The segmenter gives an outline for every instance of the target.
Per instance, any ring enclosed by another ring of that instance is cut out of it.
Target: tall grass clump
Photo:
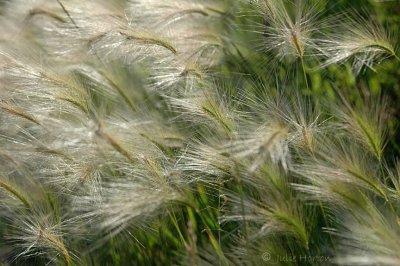
[[[350,4],[335,3],[325,0],[263,0],[251,1],[217,0],[142,0],[84,1],[0,0],[0,164],[0,265],[337,265],[399,265],[400,211],[400,144],[398,139],[400,86],[397,79],[400,62],[396,44],[400,15],[394,1],[355,1]]]

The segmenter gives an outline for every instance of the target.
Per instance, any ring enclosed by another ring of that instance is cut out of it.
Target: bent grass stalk
[[[41,125],[37,119],[36,119],[31,115],[27,113],[22,109],[18,107],[3,103],[0,100],[0,108],[10,113],[11,114],[18,116],[36,124],[40,126]]]
[[[70,255],[68,250],[64,244],[62,240],[50,233],[46,232],[46,230],[40,229],[39,230],[39,236],[47,241],[51,244],[53,244],[62,254],[68,266],[72,266],[72,259]]]
[[[174,54],[176,55],[178,53],[176,48],[173,45],[166,41],[160,38],[147,33],[136,33],[128,31],[122,31],[122,30],[118,33],[123,36],[124,36],[129,40],[135,40],[144,44],[151,45],[155,45],[163,47],[170,51]]]
[[[29,17],[33,17],[39,15],[44,15],[54,19],[62,23],[66,23],[67,21],[62,17],[55,13],[44,9],[38,8],[34,8],[29,11]]]
[[[29,201],[18,189],[14,187],[10,184],[1,180],[0,181],[0,188],[2,188],[7,191],[21,201],[22,204],[25,205],[26,208],[30,209],[32,208],[32,204]]]
[[[110,82],[111,86],[121,95],[124,100],[129,106],[132,110],[133,112],[138,111],[138,108],[134,102],[131,98],[128,93],[124,87],[120,86],[110,77],[103,71],[100,71],[100,74],[104,76],[105,79],[109,82]]]
[[[380,146],[377,142],[370,130],[368,129],[368,125],[356,114],[354,114],[357,123],[360,127],[367,137],[374,153],[374,154],[379,161],[382,159],[382,150]]]
[[[102,125],[100,125],[99,129],[96,133],[109,143],[115,150],[125,157],[131,162],[135,162],[136,161],[129,151],[128,151],[120,144],[118,140],[113,137],[108,133],[105,131]]]

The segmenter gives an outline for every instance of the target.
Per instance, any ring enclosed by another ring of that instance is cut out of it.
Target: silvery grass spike
[[[147,220],[164,212],[168,206],[184,199],[178,188],[167,180],[165,173],[161,165],[153,161],[148,161],[154,169],[145,169],[145,167],[139,165],[131,172],[129,177],[121,178],[117,180],[114,178],[109,178],[101,183],[100,196],[99,201],[88,195],[80,195],[74,198],[74,212],[85,217],[92,217],[89,221],[92,225],[96,233],[104,234],[103,230],[110,233],[109,238],[117,234],[132,226],[139,227],[145,224]]]
[[[374,203],[371,199],[368,204],[369,206],[367,211],[354,210],[349,212],[344,218],[342,231],[332,233],[340,238],[338,248],[339,252],[334,261],[341,265],[376,265],[376,264],[392,266],[400,264],[399,247],[399,236],[400,234],[398,222],[398,218],[395,213],[386,206]]]
[[[13,249],[17,252],[15,259],[17,262],[20,257],[34,257],[39,255],[45,257],[49,262],[54,261],[61,260],[70,265],[74,259],[74,255],[68,247],[64,240],[66,223],[56,221],[52,215],[39,210],[31,213],[16,214],[17,216],[12,225],[7,237],[7,242],[12,244]]]
[[[321,50],[316,37],[319,33],[323,24],[320,18],[321,14],[316,5],[312,5],[309,1],[297,1],[293,3],[286,1],[261,0],[256,2],[266,22],[263,31],[265,38],[264,49],[268,51],[273,50],[280,61],[284,58],[294,58],[315,57],[320,55]]]
[[[46,49],[53,54],[68,58],[72,55],[86,57],[88,56],[87,51],[92,55],[100,58],[105,61],[122,60],[127,63],[153,56],[173,56],[178,52],[172,41],[168,39],[164,32],[154,32],[147,30],[139,25],[133,23],[131,19],[125,13],[125,6],[114,2],[97,1],[88,3],[84,2],[72,1],[74,2],[64,2],[61,9],[68,18],[64,23],[58,23],[46,28],[42,31],[41,41]]]
[[[250,195],[242,195],[227,191],[228,197],[226,207],[224,207],[224,214],[221,218],[223,222],[232,221],[242,222],[247,225],[248,229],[252,234],[247,236],[249,241],[257,241],[261,239],[275,236],[280,234],[293,236],[300,241],[303,246],[307,248],[309,241],[309,230],[307,226],[312,220],[312,209],[307,210],[302,204],[302,202],[296,199],[291,193],[290,178],[278,167],[272,164],[265,163],[261,169],[254,172],[247,172],[243,171],[239,173],[241,179],[247,188],[252,188],[253,193]]]
[[[216,93],[212,91],[209,84],[201,90],[195,90],[182,97],[178,97],[166,96],[166,100],[171,107],[177,114],[176,119],[184,119],[185,122],[190,122],[189,126],[202,125],[210,129],[212,132],[229,135],[233,132],[235,124],[234,120],[235,118],[235,113],[231,110],[228,102]]]
[[[357,14],[350,16],[348,13],[347,15],[338,26],[334,27],[334,31],[327,36],[328,38],[321,43],[321,46],[324,54],[327,58],[322,64],[322,68],[334,64],[342,64],[346,62],[351,62],[355,73],[357,76],[365,67],[374,70],[374,65],[389,57],[393,57],[400,62],[400,59],[396,53],[396,41],[384,28],[384,27],[371,19],[362,17],[361,14]]]
[[[168,1],[168,3],[158,0],[130,0],[128,5],[133,17],[134,21],[154,29],[174,27],[181,22],[181,20],[185,21],[189,20],[197,24],[203,23],[204,20],[211,20],[216,17],[226,14],[229,9],[232,8],[231,1],[202,1],[176,0]],[[141,10],[141,12],[137,14],[136,10]]]
[[[292,171],[297,175],[306,181],[306,184],[299,184],[293,185],[298,189],[306,193],[323,201],[332,202],[341,202],[340,206],[347,208],[365,208],[363,197],[364,193],[370,193],[385,201],[389,199],[387,190],[382,179],[379,167],[379,163],[370,154],[366,153],[365,148],[356,143],[352,143],[352,138],[346,140],[347,134],[342,135],[338,134],[335,137],[328,134],[319,140],[317,145],[318,155],[311,157],[302,157],[303,163],[294,165]],[[359,190],[359,193],[351,192],[355,189]]]
[[[374,155],[380,161],[382,158],[387,141],[387,133],[388,129],[385,121],[389,120],[391,114],[388,108],[388,100],[382,97],[371,96],[364,99],[364,103],[360,106],[356,107],[352,107],[350,103],[346,99],[342,99],[343,103],[341,107],[333,105],[332,113],[336,113],[336,115],[340,121],[341,126],[345,128],[353,138],[355,140],[357,140],[369,149],[370,153]]]

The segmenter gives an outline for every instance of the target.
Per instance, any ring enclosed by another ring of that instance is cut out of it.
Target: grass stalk
[[[31,209],[32,207],[32,205],[26,197],[16,188],[10,184],[1,180],[0,181],[0,188],[2,188],[7,191],[21,201],[21,202],[26,208]]]

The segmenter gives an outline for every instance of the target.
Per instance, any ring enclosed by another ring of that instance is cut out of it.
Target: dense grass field
[[[400,27],[400,1],[366,0],[62,0],[0,0],[0,265],[260,265],[400,265],[400,80],[400,54],[397,49]]]

